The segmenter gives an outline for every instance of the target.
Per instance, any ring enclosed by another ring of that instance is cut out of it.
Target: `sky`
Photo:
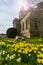
[[[29,5],[32,4],[34,4],[29,0],[24,0],[26,1],[22,0],[0,0],[0,35],[2,33],[6,33],[6,31],[9,27],[13,27],[13,23],[12,25],[13,21],[13,19],[17,17],[18,19],[19,15],[19,11],[23,5],[25,9],[27,6],[27,1],[29,1]],[[42,0],[42,1],[43,1],[43,0]]]

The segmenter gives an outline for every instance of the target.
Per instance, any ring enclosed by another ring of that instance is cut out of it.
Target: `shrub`
[[[10,28],[8,29],[7,29],[6,33],[7,37],[12,38],[14,38],[17,34],[17,29],[15,28]]]

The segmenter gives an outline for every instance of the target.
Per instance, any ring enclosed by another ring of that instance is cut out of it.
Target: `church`
[[[20,12],[19,10],[19,18],[15,18],[13,21],[13,27],[16,28],[17,28],[18,34],[19,35],[20,33],[20,35],[25,37],[28,38],[33,37],[37,37],[37,36],[39,37],[43,37],[43,2],[38,3],[36,6],[38,7],[34,8],[33,7],[28,9],[29,10],[24,10],[24,8],[21,8]]]

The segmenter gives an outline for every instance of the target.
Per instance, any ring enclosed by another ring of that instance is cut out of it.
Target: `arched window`
[[[37,31],[38,30],[37,19],[35,17],[34,23],[34,27]]]
[[[28,29],[28,20],[26,20],[26,29]]]
[[[23,23],[23,32],[24,30],[24,21]]]

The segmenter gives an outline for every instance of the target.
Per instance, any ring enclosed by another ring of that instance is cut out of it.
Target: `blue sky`
[[[18,17],[18,10],[19,12],[17,5],[17,0],[0,0],[0,33],[5,33],[8,28],[11,27],[12,27],[12,23],[14,18],[17,17]]]
[[[5,33],[8,28],[14,26],[12,24],[13,20],[15,17],[19,17],[19,13],[20,7],[24,4],[22,3],[26,4],[26,2],[25,3],[21,1],[24,1],[22,0],[0,0],[0,33]],[[25,1],[26,1],[26,0],[25,0]],[[43,1],[43,0],[42,0],[42,1]]]

